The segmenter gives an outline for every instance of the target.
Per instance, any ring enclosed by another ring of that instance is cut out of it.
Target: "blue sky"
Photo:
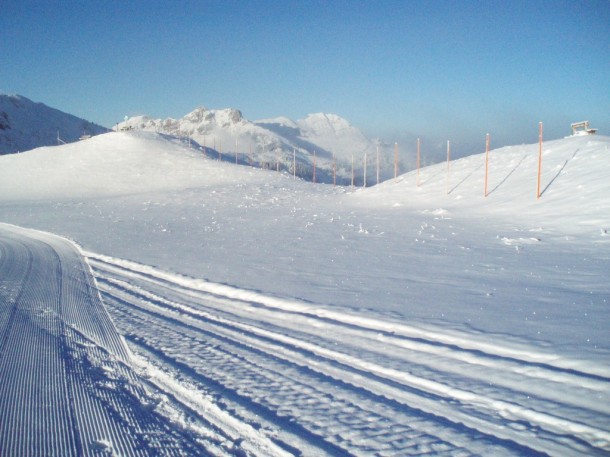
[[[344,117],[371,137],[380,137],[389,142],[413,143],[417,136],[437,151],[450,139],[455,156],[480,152],[489,131],[493,146],[536,142],[538,121],[544,121],[546,139],[568,135],[570,122],[588,120],[604,134],[610,135],[610,0],[572,1],[278,1],[55,1],[3,0],[0,12],[0,92],[17,94],[110,127],[127,115],[147,114],[156,117],[180,117],[201,104],[209,108],[238,107],[249,120],[283,115],[297,120],[313,112],[330,112]]]

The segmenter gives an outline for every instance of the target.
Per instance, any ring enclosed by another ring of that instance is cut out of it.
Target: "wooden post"
[[[450,142],[448,139],[447,144],[447,170],[446,189],[446,193],[448,196],[449,192],[450,172]]]
[[[420,185],[420,140],[418,137],[417,142],[417,161],[416,159],[417,165],[417,175],[416,186],[419,187]]]
[[[486,133],[486,146],[485,165],[485,169],[484,190],[484,197],[488,197],[488,169],[489,157],[490,135]]]
[[[537,189],[537,199],[539,199],[541,194],[540,193],[541,177],[542,157],[542,153],[543,131],[543,123],[539,121],[539,157],[538,166]]]

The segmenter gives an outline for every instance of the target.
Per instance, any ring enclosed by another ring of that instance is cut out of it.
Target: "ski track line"
[[[384,379],[397,381],[404,385],[444,398],[447,403],[457,400],[462,404],[469,404],[481,413],[495,415],[513,421],[525,421],[548,430],[553,433],[562,434],[566,431],[578,435],[593,447],[600,441],[605,448],[610,441],[610,435],[606,431],[537,411],[525,408],[516,404],[496,399],[487,398],[478,393],[458,389],[433,381],[365,362],[357,358],[334,351],[327,350],[284,335],[280,335],[247,325],[229,321],[177,304],[167,304],[179,312],[201,317],[235,327],[244,331],[240,337],[245,341],[247,332],[269,340],[280,342],[286,346],[298,348],[331,361],[360,370],[364,373],[373,373]],[[430,411],[439,416],[452,417],[456,420],[484,433],[489,433],[489,424],[475,420],[471,417],[455,411],[439,411],[439,405],[434,401],[425,400],[419,396],[410,394],[394,389],[393,398],[400,399],[410,406],[416,405],[423,410]],[[254,345],[258,344],[262,351],[277,354],[288,353],[287,360],[294,361],[300,357],[285,348],[249,341]],[[510,432],[500,436],[519,442],[519,437]],[[345,375],[339,372],[336,379],[345,379]],[[308,364],[308,358],[302,358],[299,363]],[[332,372],[332,368],[326,368],[326,373]],[[155,301],[159,304],[159,297]]]
[[[459,349],[507,359],[566,372],[574,372],[582,376],[589,376],[593,378],[599,378],[604,382],[610,381],[610,367],[583,365],[580,361],[572,360],[552,354],[533,351],[529,348],[493,344],[487,341],[476,341],[474,335],[464,336],[448,330],[441,331],[410,326],[403,323],[386,321],[365,316],[325,309],[317,308],[307,303],[267,296],[257,292],[240,289],[227,285],[214,283],[201,279],[196,279],[173,273],[164,272],[153,267],[130,261],[85,251],[84,254],[93,265],[101,266],[105,264],[107,268],[115,269],[122,276],[130,276],[176,288],[182,291],[203,292],[211,295],[292,313],[306,315],[316,318],[325,319],[346,325],[350,325],[370,331],[378,331],[393,335],[416,339]]]
[[[162,391],[172,396],[178,401],[193,411],[198,412],[203,411],[205,420],[218,429],[233,442],[243,441],[242,447],[246,452],[251,452],[255,455],[286,457],[293,455],[284,450],[263,434],[259,433],[250,425],[237,419],[226,411],[223,410],[204,396],[195,394],[189,389],[184,387],[175,381],[170,375],[155,367],[138,355],[134,355],[136,364],[147,372],[149,382],[151,382]]]
[[[254,403],[264,405],[280,417],[294,415],[290,422],[296,421],[311,429],[314,434],[322,432],[330,435],[320,436],[319,440],[327,440],[348,450],[347,455],[370,455],[376,447],[362,447],[363,442],[371,442],[374,436],[390,436],[375,444],[392,450],[378,455],[409,455],[404,446],[406,441],[410,447],[419,442],[435,442],[436,454],[442,454],[441,449],[445,449],[447,455],[454,455],[457,449],[480,449],[478,454],[487,447],[493,447],[488,437],[473,430],[465,436],[450,430],[454,428],[463,429],[462,424],[452,424],[443,418],[429,419],[428,414],[395,403],[389,396],[380,402],[381,396],[373,394],[378,400],[372,401],[371,392],[351,385],[339,377],[316,372],[315,368],[307,366],[305,361],[296,367],[300,374],[287,376],[294,368],[284,362],[280,354],[270,354],[252,347],[248,343],[234,339],[240,335],[233,335],[232,350],[220,349],[216,343],[211,349],[196,348],[211,339],[219,339],[224,345],[231,342],[231,337],[213,331],[195,327],[188,323],[176,321],[163,310],[144,309],[121,299],[106,295],[106,302],[117,307],[118,317],[125,322],[134,318],[132,313],[124,315],[125,306],[132,306],[134,311],[146,314],[133,325],[133,330],[137,332],[143,325],[154,326],[155,331],[150,344],[156,345],[172,360],[175,356],[183,365],[196,366],[196,370],[212,370],[212,378],[218,378],[223,391],[234,391],[236,395],[250,397]],[[303,372],[317,373],[314,380],[303,381]],[[391,430],[371,428],[370,424],[382,422]],[[453,446],[442,436],[451,436],[453,443],[463,443]],[[527,448],[511,444],[510,447],[518,447],[523,455]],[[211,360],[207,359],[205,352],[215,353]],[[392,413],[389,417],[382,412],[391,408]],[[192,353],[192,357],[184,354],[187,347]],[[438,419],[450,427],[438,426]],[[161,319],[156,321],[150,320],[156,316]]]
[[[580,436],[590,443],[594,448],[596,442],[606,446],[610,435],[606,431],[544,413],[525,408],[519,405],[496,399],[489,399],[474,393],[457,389],[426,379],[419,378],[403,372],[390,369],[374,364],[364,362],[357,358],[309,344],[297,339],[271,332],[248,325],[225,320],[176,303],[169,303],[170,307],[182,313],[219,321],[224,325],[228,325],[263,338],[281,343],[286,346],[295,347],[335,362],[362,370],[364,372],[372,372],[380,377],[400,382],[433,394],[458,400],[464,403],[469,403],[480,410],[499,411],[501,416],[513,420],[524,420],[562,435],[567,430]],[[472,417],[459,417],[460,422],[472,423]],[[279,350],[273,347],[263,347],[262,351],[270,352]],[[148,296],[159,303],[163,300],[159,297]],[[123,282],[123,288],[135,289]],[[289,360],[295,360],[295,355],[290,355]],[[510,433],[510,438],[515,439],[514,435]],[[421,397],[417,399],[421,403]]]
[[[328,334],[345,333],[345,341],[352,341],[367,335],[372,339],[372,343],[378,345],[381,340],[387,345],[393,345],[403,351],[403,357],[415,363],[422,363],[422,352],[436,356],[436,364],[443,363],[445,371],[460,375],[463,368],[468,367],[470,377],[489,382],[489,370],[484,368],[492,368],[496,373],[505,372],[500,376],[495,375],[493,383],[510,389],[521,383],[528,381],[522,377],[533,378],[538,382],[528,382],[531,392],[554,401],[571,403],[574,407],[592,410],[604,415],[608,415],[608,409],[604,402],[595,398],[608,392],[608,382],[586,374],[582,375],[574,370],[567,371],[537,364],[498,357],[457,347],[440,344],[434,341],[400,337],[390,333],[382,333],[378,331],[326,319],[320,319],[316,322],[311,322],[312,316],[292,313],[282,320],[282,326],[306,327],[314,325],[319,328],[326,327]],[[261,313],[277,311],[252,302],[235,302],[227,299],[222,304],[222,310],[226,313],[228,307],[241,308],[242,318],[245,314],[242,309],[253,309],[254,319],[260,319]],[[190,290],[179,291],[177,287],[146,277],[147,285],[155,284],[166,289],[201,300],[209,297],[209,294]],[[590,394],[573,395],[573,391],[565,390],[570,386],[588,390]],[[419,354],[417,360],[413,354]]]
[[[153,455],[165,456],[198,455],[190,438],[168,429],[158,415],[148,413],[143,405],[146,395],[128,364],[129,358],[127,349],[104,308],[87,264],[75,246],[66,240],[41,232],[0,224],[0,355],[0,454],[4,457],[57,457],[115,455],[130,457]]]
[[[509,388],[523,381],[523,375],[543,382],[530,383],[530,388],[539,395],[557,401],[566,401],[563,385],[568,385],[588,389],[595,392],[604,392],[608,390],[607,383],[570,373],[560,372],[526,364],[519,364],[515,361],[482,356],[442,345],[397,337],[372,330],[346,325],[325,319],[313,321],[311,317],[292,313],[279,317],[277,310],[217,297],[213,296],[218,303],[213,307],[206,307],[216,312],[222,307],[223,314],[229,314],[229,309],[234,316],[246,318],[247,311],[251,310],[252,320],[259,321],[265,316],[272,316],[285,329],[291,328],[297,334],[304,328],[315,326],[318,332],[336,335],[335,339],[339,339],[338,334],[346,335],[342,340],[352,343],[357,340],[363,340],[361,345],[371,350],[383,340],[383,351],[377,354],[381,357],[387,350],[387,345],[395,345],[396,351],[402,352],[403,357],[414,363],[422,363],[422,353],[435,355],[437,364],[445,360],[444,369],[459,374],[465,369],[469,369],[469,376],[488,383],[490,371],[479,368],[475,370],[475,365],[505,371],[504,375],[495,377],[494,383]],[[175,288],[168,288],[167,284],[162,284],[147,282],[147,287],[153,286],[164,290],[201,303],[205,300],[210,300],[210,294],[191,291],[182,292]],[[604,414],[607,410],[602,403],[594,401],[595,395],[580,395],[570,398],[575,406],[596,410]],[[553,381],[555,388],[549,390],[548,383]],[[364,340],[370,338],[370,344]]]
[[[260,415],[260,411],[241,410],[240,413],[250,417],[236,419],[235,407],[228,407],[225,403],[232,403],[231,399],[223,394],[223,409],[211,397],[209,384],[201,382],[201,375],[195,375],[193,369],[174,359],[167,365],[168,356],[145,343],[141,337],[128,337],[129,343],[136,348],[135,360],[145,374],[146,381],[153,385],[175,403],[175,407],[188,409],[204,423],[200,424],[186,423],[185,427],[194,427],[195,433],[214,437],[215,441],[225,444],[226,438],[241,442],[244,436],[226,432],[245,430],[249,434],[255,429],[270,429],[267,434],[274,437],[272,441],[280,444],[280,454],[284,454],[288,448],[289,455],[332,456],[344,456],[345,452],[335,452],[326,446],[323,450],[319,448],[320,437],[308,441],[309,437],[294,432],[294,424],[273,430]],[[233,425],[240,422],[239,426]]]

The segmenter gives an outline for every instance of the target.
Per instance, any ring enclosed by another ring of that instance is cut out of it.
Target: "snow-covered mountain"
[[[315,159],[317,182],[333,182],[333,167],[336,167],[337,182],[345,184],[351,182],[353,156],[355,183],[361,183],[365,154],[369,165],[376,166],[377,142],[369,139],[346,120],[334,114],[316,113],[296,121],[283,117],[250,121],[237,109],[210,109],[199,107],[180,119],[156,119],[146,116],[133,117],[118,125],[120,130],[133,129],[151,131],[181,137],[202,148],[211,156],[217,156],[224,160],[255,164],[264,168],[280,169],[291,173],[296,170],[297,175],[308,180],[313,180],[313,165]],[[389,155],[385,154],[381,145],[380,161],[381,179],[386,179],[393,173]],[[373,175],[366,180],[373,184]]]
[[[107,132],[108,129],[85,120],[39,103],[34,102],[25,97],[18,95],[10,95],[0,94],[0,154],[14,153],[32,149],[43,146],[56,145],[60,143],[70,143],[78,140],[84,136],[91,136]]]

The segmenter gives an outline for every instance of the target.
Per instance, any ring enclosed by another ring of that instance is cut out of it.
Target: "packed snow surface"
[[[572,137],[543,144],[540,195],[537,199],[538,144],[508,147],[466,158],[413,171],[368,189],[306,183],[286,174],[213,160],[182,142],[147,131],[103,134],[81,143],[37,150],[0,158],[0,222],[9,223],[0,229],[0,362],[13,368],[1,374],[8,380],[0,399],[3,414],[17,414],[22,400],[36,405],[43,394],[25,386],[37,385],[59,400],[68,388],[84,392],[98,411],[79,431],[92,451],[109,455],[543,455],[607,455],[610,451],[610,156],[610,137]],[[70,315],[58,308],[52,291],[59,271],[87,271],[74,246],[55,237],[15,226],[51,232],[78,242],[96,280],[63,287],[73,302]],[[83,302],[84,284],[92,297],[95,285],[110,320],[90,334],[73,325],[73,318],[87,326],[94,319]],[[20,455],[19,425],[0,426],[0,454]],[[146,430],[147,447],[117,442],[119,433],[96,433],[106,427]],[[66,418],[84,417],[86,409],[76,401],[62,418],[50,419],[45,429],[63,437]],[[39,299],[28,309],[19,291],[26,280]],[[48,381],[44,372],[59,366],[66,380]],[[44,412],[28,408],[32,431]],[[103,339],[117,333],[123,337],[111,351]],[[31,362],[17,367],[13,361],[23,352]],[[106,367],[120,372],[120,390]],[[17,338],[16,324],[33,336]],[[133,415],[113,415],[115,411],[144,411]],[[295,128],[288,120],[277,119],[275,124]],[[55,263],[43,269],[34,258]],[[45,338],[59,349],[46,351]]]
[[[149,455],[156,454],[156,448],[163,446],[169,449],[168,455],[179,455],[183,452],[197,452],[197,447],[190,437],[179,432],[166,417],[155,411],[153,407],[159,399],[146,388],[131,368],[131,356],[102,303],[89,268],[76,247],[66,240],[52,235],[0,224],[0,412],[0,451],[2,456]]]

